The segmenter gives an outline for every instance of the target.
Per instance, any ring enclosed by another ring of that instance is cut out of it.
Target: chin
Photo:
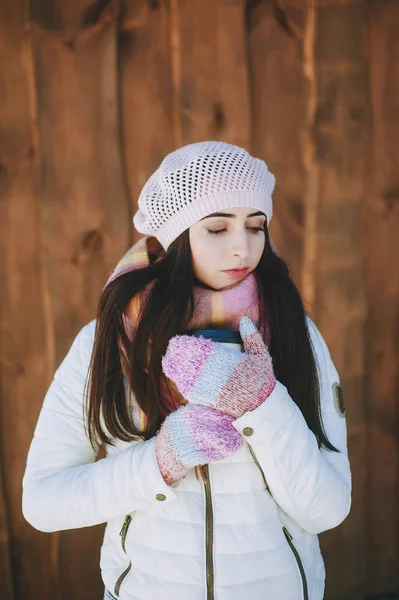
[[[229,287],[225,284],[209,284],[208,288],[209,287],[214,290],[217,291],[219,291],[225,288],[225,287]]]
[[[224,282],[209,282],[205,284],[207,287],[216,291],[219,291],[223,289],[229,285],[228,283]]]

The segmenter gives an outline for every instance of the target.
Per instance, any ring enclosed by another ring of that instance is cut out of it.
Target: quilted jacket
[[[94,340],[95,323],[91,322],[80,331],[66,357],[56,372],[44,401],[29,452],[23,484],[23,511],[26,519],[38,530],[50,532],[107,523],[101,554],[101,571],[106,588],[122,600],[323,600],[325,571],[317,534],[340,524],[349,513],[351,501],[351,474],[348,459],[345,415],[339,400],[339,377],[322,336],[309,317],[308,327],[317,363],[321,390],[321,413],[327,437],[340,453],[319,449],[315,436],[308,428],[301,412],[282,384],[278,382],[270,397],[259,407],[236,420],[234,425],[245,441],[242,447],[228,458],[203,467],[204,482],[191,471],[177,486],[167,487],[160,474],[155,455],[155,439],[130,443],[118,442],[107,450],[107,457],[98,461],[86,435],[83,414],[84,388]]]

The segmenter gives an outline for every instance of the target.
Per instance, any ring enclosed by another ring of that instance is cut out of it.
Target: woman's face
[[[234,285],[255,269],[259,262],[265,245],[265,238],[266,216],[258,210],[244,207],[226,209],[208,216],[191,226],[189,230],[189,237],[195,275],[198,280],[217,291]]]

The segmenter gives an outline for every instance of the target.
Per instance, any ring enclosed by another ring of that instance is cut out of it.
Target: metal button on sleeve
[[[243,434],[246,436],[251,436],[253,433],[253,429],[250,427],[245,427],[243,430]]]
[[[163,494],[157,494],[156,497],[157,500],[160,501],[164,501],[166,500],[166,496]]]

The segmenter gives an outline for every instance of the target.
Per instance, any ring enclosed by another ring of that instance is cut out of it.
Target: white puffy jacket
[[[323,338],[312,321],[307,321],[318,366],[321,388],[321,411],[327,437],[340,453],[320,450],[300,411],[282,384],[278,383],[272,394],[260,407],[236,420],[233,425],[245,437],[243,447],[228,458],[205,467],[206,482],[198,480],[192,472],[175,487],[166,486],[160,474],[155,455],[155,440],[121,443],[108,448],[107,457],[97,461],[85,431],[83,416],[83,392],[93,345],[95,322],[90,323],[82,329],[55,375],[44,401],[30,449],[23,484],[23,511],[26,519],[37,529],[48,532],[89,526],[107,522],[101,557],[102,575],[106,588],[122,600],[319,600],[323,598],[325,572],[317,534],[340,524],[348,514],[351,502],[351,476],[347,453],[345,418],[337,408],[334,387],[340,381]]]

